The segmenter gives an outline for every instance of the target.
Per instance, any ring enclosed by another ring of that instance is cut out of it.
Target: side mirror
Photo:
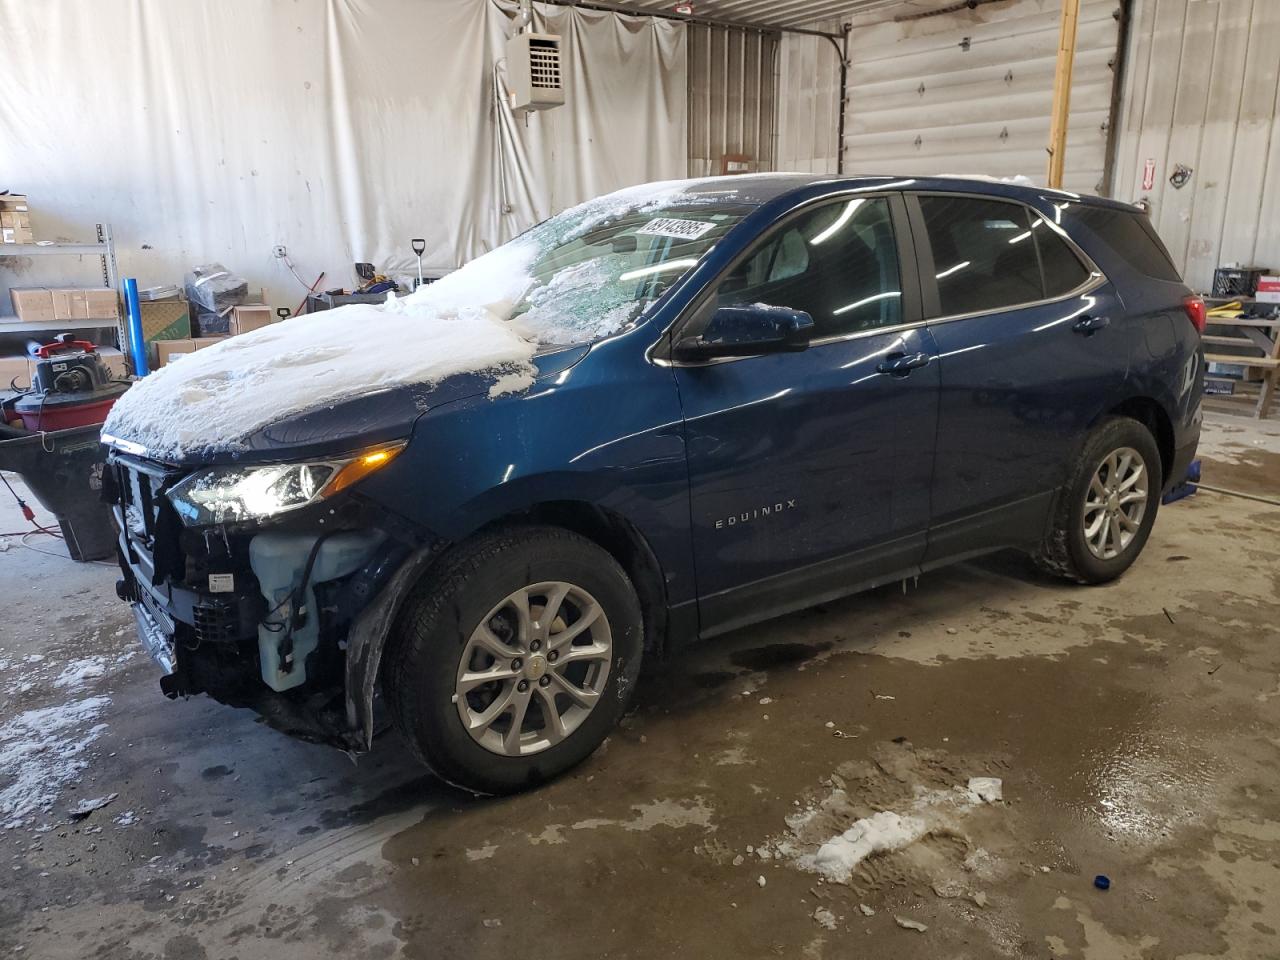
[[[707,360],[725,357],[745,357],[769,353],[802,351],[809,346],[814,326],[812,318],[807,312],[755,303],[755,305],[722,306],[717,309],[701,334],[682,338],[674,344],[672,352],[673,359],[684,362]]]

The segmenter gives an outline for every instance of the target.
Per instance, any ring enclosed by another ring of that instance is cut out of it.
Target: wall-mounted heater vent
[[[563,80],[561,36],[526,32],[512,36],[508,41],[506,49],[506,72],[512,110],[517,111],[541,110],[561,105],[565,102]]]

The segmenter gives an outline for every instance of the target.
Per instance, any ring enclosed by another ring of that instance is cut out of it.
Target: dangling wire
[[[61,539],[61,534],[57,531],[45,527],[36,521],[34,512],[31,508],[16,492],[2,471],[0,473],[0,481],[3,481],[4,485],[17,503],[25,519],[31,523],[36,529],[32,531],[23,531],[7,533],[0,533],[0,536],[14,536],[23,537],[39,533],[43,533]]]

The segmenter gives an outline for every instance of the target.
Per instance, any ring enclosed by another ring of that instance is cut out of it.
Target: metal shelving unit
[[[118,293],[119,287],[115,249],[110,224],[96,224],[96,242],[86,243],[62,242],[46,242],[11,244],[0,244],[0,272],[9,268],[8,258],[18,258],[52,256],[93,256],[99,258],[103,286]],[[7,337],[25,334],[76,332],[94,330],[114,330],[116,346],[123,350],[127,340],[123,313],[118,311],[118,319],[24,321],[11,314],[0,314],[0,343]],[[8,390],[0,386],[0,398],[11,395]]]
[[[14,244],[0,244],[0,269],[5,269],[5,258],[48,256],[96,256],[100,260],[102,283],[105,288],[118,292],[119,286],[114,243],[110,224],[96,224],[97,241],[93,243],[45,242]],[[116,328],[118,345],[125,342],[122,319],[24,322],[13,315],[0,315],[0,334],[18,333]]]

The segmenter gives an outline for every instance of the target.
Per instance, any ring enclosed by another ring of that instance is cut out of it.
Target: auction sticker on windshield
[[[711,222],[673,218],[654,218],[636,231],[637,235],[658,236],[689,240],[697,239],[715,227],[715,223]]]

